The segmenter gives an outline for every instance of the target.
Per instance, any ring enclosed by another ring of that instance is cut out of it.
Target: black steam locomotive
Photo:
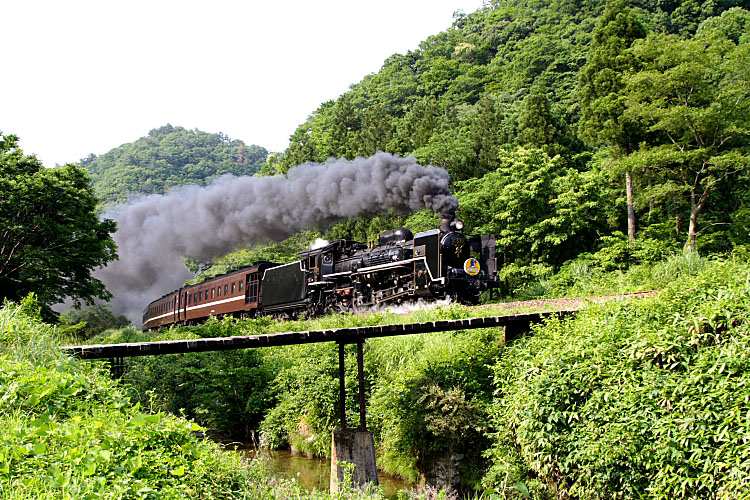
[[[143,313],[143,330],[171,324],[194,324],[212,315],[230,315],[242,317],[264,314],[290,318],[364,309],[381,304],[396,303],[422,298],[428,300],[449,298],[466,303],[478,303],[482,291],[496,286],[495,235],[467,237],[462,233],[463,223],[445,214],[438,229],[413,234],[408,228],[392,229],[379,235],[377,244],[369,245],[342,239],[298,254],[300,260],[282,265],[264,262],[174,291],[151,303]]]

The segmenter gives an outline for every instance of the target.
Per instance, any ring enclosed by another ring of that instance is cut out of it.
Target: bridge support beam
[[[355,429],[338,429],[333,431],[331,459],[330,493],[334,495],[338,493],[340,485],[344,482],[346,468],[353,466],[351,476],[353,485],[363,486],[372,482],[375,486],[379,484],[378,480],[373,436],[371,432]]]
[[[348,467],[354,467],[350,472],[352,485],[363,486],[368,483],[379,484],[378,480],[375,453],[374,439],[372,434],[366,430],[366,419],[363,351],[364,339],[357,341],[357,355],[360,425],[359,429],[348,429],[346,425],[345,412],[345,398],[344,342],[339,343],[340,411],[340,422],[341,428],[333,431],[332,440],[330,490],[331,494],[336,494],[344,480]]]

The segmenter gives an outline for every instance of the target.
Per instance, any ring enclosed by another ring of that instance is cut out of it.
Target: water
[[[310,491],[314,489],[328,491],[330,479],[330,459],[310,458],[298,455],[292,455],[290,451],[261,451],[256,454],[253,450],[240,449],[239,452],[249,457],[259,457],[265,459],[270,472],[273,477],[287,479],[295,478],[299,485]],[[391,499],[396,499],[398,491],[411,488],[415,485],[399,478],[385,475],[379,471],[378,476],[380,485],[386,498]]]

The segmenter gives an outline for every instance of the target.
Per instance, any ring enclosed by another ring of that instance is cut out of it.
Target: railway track
[[[304,331],[296,331],[257,335],[115,344],[65,346],[61,348],[64,352],[77,357],[88,359],[116,358],[196,352],[241,349],[333,341],[341,344],[360,343],[370,338],[481,328],[504,327],[507,341],[529,330],[531,325],[552,316],[563,316],[576,313],[587,301],[596,303],[614,300],[638,299],[654,295],[658,290],[625,294],[580,298],[549,299],[499,304],[501,308],[524,308],[544,306],[548,310],[531,312],[481,316],[474,318],[413,323],[368,326]],[[490,306],[477,306],[481,308],[498,307],[497,303]]]

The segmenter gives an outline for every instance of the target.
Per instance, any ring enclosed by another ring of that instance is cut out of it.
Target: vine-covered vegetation
[[[509,347],[495,366],[496,398],[491,410],[494,444],[487,454],[493,465],[484,481],[503,488],[523,480],[536,497],[591,498],[750,498],[750,430],[748,426],[750,359],[750,270],[746,264],[712,262],[694,277],[679,279],[664,288],[656,299],[606,305],[585,310],[572,320],[550,321],[532,336]]]

